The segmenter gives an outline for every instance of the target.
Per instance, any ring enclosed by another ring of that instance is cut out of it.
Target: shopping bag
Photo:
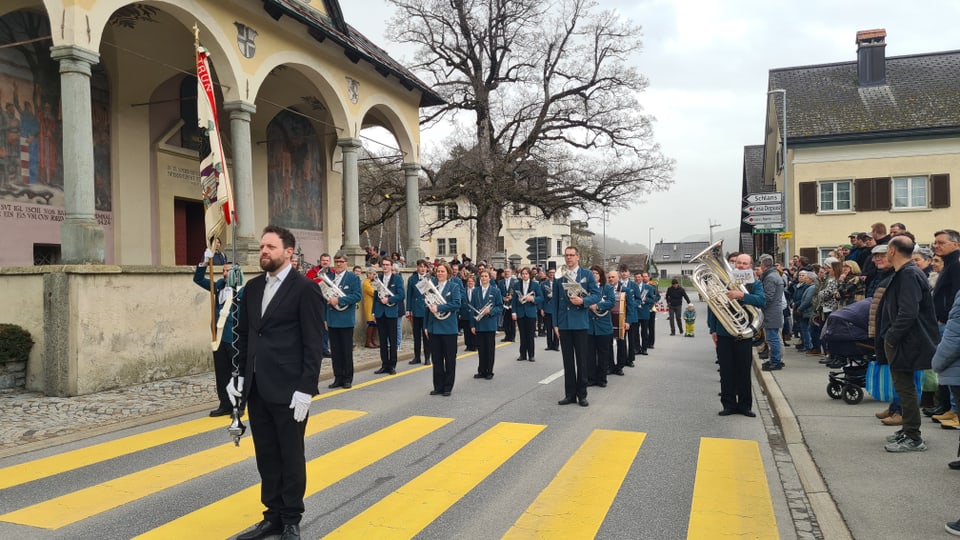
[[[878,401],[890,402],[897,398],[893,385],[888,364],[879,364],[877,360],[871,360],[868,364],[866,378],[866,392]],[[914,372],[914,382],[918,397],[923,387],[924,379],[924,371],[920,370]]]

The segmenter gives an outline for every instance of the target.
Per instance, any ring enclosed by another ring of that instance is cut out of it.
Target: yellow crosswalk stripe
[[[307,463],[307,483],[305,496],[308,497],[318,492],[393,453],[451,422],[451,418],[412,416],[354,442],[341,447]],[[223,538],[232,536],[261,520],[260,486],[257,484],[218,501],[141,535],[138,539],[203,538]]]
[[[180,484],[253,457],[254,453],[252,440],[248,439],[238,448],[231,442],[118,478],[0,516],[0,521],[48,529],[55,529],[68,525]],[[305,436],[311,436],[363,416],[366,412],[343,410],[328,410],[309,418]]]
[[[502,538],[507,539],[554,538],[574,539],[595,537],[645,438],[645,433],[607,430],[595,430],[566,463],[551,482],[540,494]]]
[[[710,438],[701,438],[696,477],[687,536],[689,540],[710,539],[726,537],[775,539],[779,537],[774,511],[757,441]]]
[[[325,538],[329,540],[367,537],[382,540],[412,538],[421,531],[515,454],[547,426],[541,425],[501,422],[490,429],[433,467],[338,528]]]

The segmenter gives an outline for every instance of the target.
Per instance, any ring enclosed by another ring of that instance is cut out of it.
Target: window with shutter
[[[854,192],[855,210],[859,212],[868,211],[890,210],[891,202],[891,189],[889,176],[880,178],[864,178],[856,179]]]
[[[818,256],[819,255],[818,248],[814,247],[810,248],[799,248],[799,256],[807,259],[810,264],[814,264],[819,263]]]
[[[950,207],[950,174],[935,174],[930,176],[930,185],[931,189],[930,208],[946,208]]]
[[[799,200],[799,214],[814,214],[818,212],[817,193],[817,182],[802,182],[798,184]]]

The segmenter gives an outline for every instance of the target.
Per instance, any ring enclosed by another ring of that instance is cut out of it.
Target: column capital
[[[229,117],[249,120],[250,116],[257,111],[256,104],[241,100],[234,100],[232,101],[224,101],[223,106],[224,110],[231,113]]]
[[[51,47],[51,58],[59,62],[60,66],[60,73],[71,72],[78,72],[89,76],[91,73],[91,67],[100,62],[100,56],[98,52],[73,45],[60,45]]]
[[[419,163],[403,163],[401,168],[406,175],[418,175],[422,168]]]
[[[362,147],[362,142],[360,139],[352,138],[342,138],[337,140],[337,144],[345,151],[355,150]]]

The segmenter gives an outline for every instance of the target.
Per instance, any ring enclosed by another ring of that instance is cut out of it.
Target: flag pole
[[[216,342],[217,336],[216,300],[215,283],[214,276],[213,259],[207,259],[210,300],[210,318],[211,342]],[[193,26],[193,31],[195,39],[195,62],[199,62],[199,48],[200,44],[199,37],[199,28],[196,21]],[[209,238],[205,238],[208,249],[212,251],[213,245],[213,240]]]

